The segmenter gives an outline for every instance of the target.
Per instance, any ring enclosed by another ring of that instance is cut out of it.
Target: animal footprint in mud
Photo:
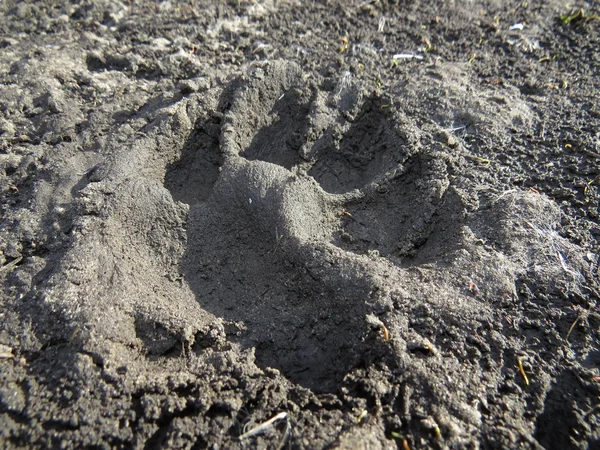
[[[390,257],[410,256],[426,241],[433,227],[449,183],[445,161],[421,146],[422,134],[408,117],[382,97],[364,95],[360,87],[344,78],[328,92],[304,82],[296,67],[290,64],[283,67],[270,67],[270,72],[260,69],[261,80],[250,85],[230,111],[227,139],[232,152],[250,160],[257,160],[277,164],[296,173],[311,176],[329,196],[325,196],[332,205],[343,206],[346,212],[340,228],[332,238],[337,246],[362,254],[374,249]]]
[[[183,273],[204,308],[229,321],[244,321],[248,333],[238,338],[242,346],[255,347],[258,364],[279,368],[289,379],[319,391],[335,390],[349,369],[363,358],[362,341],[370,327],[364,318],[371,312],[367,301],[376,290],[364,263],[351,256],[373,250],[389,256],[408,255],[427,239],[449,183],[443,161],[420,150],[418,131],[410,120],[378,97],[365,97],[358,87],[344,80],[328,92],[306,81],[296,65],[278,62],[256,67],[224,116],[221,131],[222,158],[219,176],[208,194],[206,183],[198,185],[200,195],[194,195],[176,183],[172,184],[180,197],[193,200],[188,219],[188,249],[181,263]],[[213,178],[216,143],[209,149],[187,157],[186,166],[203,168]]]

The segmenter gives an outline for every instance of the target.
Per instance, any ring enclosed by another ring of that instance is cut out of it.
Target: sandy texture
[[[597,4],[580,4],[572,11],[554,0],[540,5],[518,2],[374,2],[215,1],[158,3],[84,0],[68,6],[44,2],[5,2],[0,8],[0,189],[2,201],[0,239],[0,442],[3,448],[344,448],[594,448],[600,443],[600,360],[598,294],[600,147],[600,36]]]

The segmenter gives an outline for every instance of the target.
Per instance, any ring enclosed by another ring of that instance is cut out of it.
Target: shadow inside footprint
[[[323,148],[319,148],[321,144],[317,140],[314,150],[316,161],[309,172],[327,193],[339,194],[364,187],[376,178],[402,164],[410,154],[414,153],[409,137],[398,128],[398,118],[394,117],[392,108],[383,98],[372,96],[365,101],[359,114],[350,124],[348,131],[339,140],[329,137],[320,141],[326,143]],[[340,130],[333,130],[334,135]]]
[[[318,392],[334,392],[346,373],[359,359],[366,304],[371,288],[369,282],[351,267],[345,268],[318,232],[321,227],[320,192],[310,179],[294,179],[285,169],[268,163],[237,158],[226,164],[209,200],[192,207],[188,218],[188,248],[181,262],[181,270],[203,308],[230,322],[243,322],[244,331],[230,337],[243,347],[256,349],[256,361],[259,366],[277,368],[292,381]]]
[[[310,91],[293,88],[279,98],[270,112],[272,123],[258,130],[247,150],[241,154],[249,160],[259,160],[276,164],[286,168],[290,169],[301,162],[299,151],[304,142],[308,126],[308,115],[311,98]]]
[[[441,160],[425,153],[419,153],[406,164],[406,171],[379,185],[377,189],[367,193],[365,198],[346,205],[347,214],[342,221],[342,228],[334,242],[341,247],[352,252],[364,254],[375,249],[382,255],[394,259],[398,257],[414,257],[418,248],[423,246],[431,234],[438,219],[437,215],[449,185],[445,163]]]
[[[193,131],[183,146],[180,158],[169,166],[166,171],[164,185],[171,193],[173,199],[190,205],[207,199],[212,191],[213,186],[218,177],[219,169],[223,162],[223,157],[219,149],[220,126],[219,119],[215,117],[201,118],[195,125]]]

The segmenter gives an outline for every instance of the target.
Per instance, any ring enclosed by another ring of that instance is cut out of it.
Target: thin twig
[[[241,440],[261,433],[272,427],[275,422],[279,420],[286,419],[288,414],[282,411],[272,418],[255,427],[241,435],[240,435],[238,439]]]
[[[566,341],[568,341],[570,335],[576,325],[582,317],[583,316],[578,316],[571,326],[570,327],[567,334],[565,338]]]
[[[0,268],[0,273],[5,272],[3,271],[8,271],[12,270],[15,266],[23,260],[23,256],[22,256],[17,257],[17,258],[1,267]]]
[[[289,420],[287,420],[286,423],[286,428],[282,439],[276,450],[282,450],[284,447],[286,443],[290,433],[291,429],[291,425]]]

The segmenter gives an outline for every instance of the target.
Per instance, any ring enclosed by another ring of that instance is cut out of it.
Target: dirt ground
[[[600,4],[520,1],[255,0],[26,2],[6,0],[0,4],[0,448],[364,449],[476,448],[570,449],[600,448],[600,220]]]

